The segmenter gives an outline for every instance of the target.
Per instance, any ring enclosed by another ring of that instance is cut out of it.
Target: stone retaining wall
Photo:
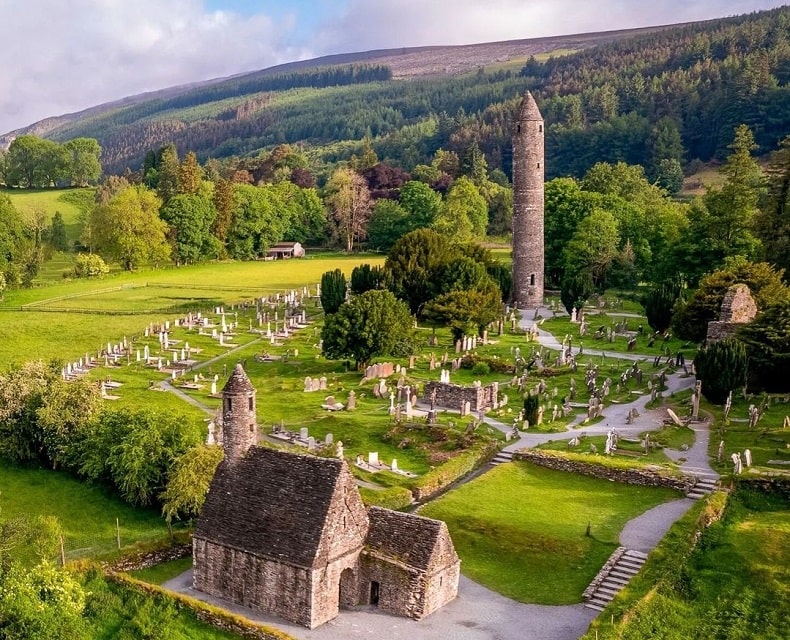
[[[530,450],[523,450],[513,453],[513,459],[526,461],[549,468],[634,485],[668,487],[687,493],[695,483],[695,478],[688,476],[678,477],[661,475],[651,470],[634,468],[626,469],[618,469],[599,464],[574,460],[540,451]]]
[[[158,549],[135,554],[124,557],[110,564],[107,568],[112,571],[128,572],[144,569],[160,564],[189,556],[192,554],[192,542],[176,545],[162,549]]]

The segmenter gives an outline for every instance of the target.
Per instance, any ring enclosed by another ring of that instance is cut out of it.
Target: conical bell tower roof
[[[235,367],[233,372],[222,391],[224,393],[234,394],[255,392],[255,390],[241,364],[239,362]]]
[[[522,100],[518,116],[518,120],[525,121],[542,121],[543,119],[541,114],[532,94],[528,91],[526,91]]]

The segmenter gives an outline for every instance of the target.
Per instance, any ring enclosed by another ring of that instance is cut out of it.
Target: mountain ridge
[[[415,47],[400,47],[330,54],[304,60],[296,60],[255,70],[181,84],[130,95],[72,112],[51,116],[22,127],[0,134],[0,149],[6,148],[19,135],[33,135],[44,137],[62,127],[82,119],[101,115],[111,110],[137,105],[151,100],[172,98],[196,89],[218,85],[228,81],[267,76],[320,67],[346,65],[356,63],[375,62],[389,66],[393,69],[393,78],[404,79],[429,76],[456,75],[471,71],[480,65],[513,61],[533,55],[547,54],[562,48],[557,45],[576,45],[572,49],[579,50],[616,39],[682,26],[689,23],[677,23],[597,32],[593,32],[455,45],[427,45]],[[439,54],[439,60],[443,61],[443,69],[438,69],[436,60],[419,60],[428,53]],[[472,57],[458,58],[457,52],[471,52]]]

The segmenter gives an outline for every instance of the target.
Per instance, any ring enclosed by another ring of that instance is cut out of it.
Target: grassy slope
[[[97,486],[91,486],[66,474],[49,470],[14,466],[0,460],[0,514],[4,519],[29,514],[57,517],[63,530],[64,544],[67,551],[82,550],[78,555],[108,553],[116,549],[116,517],[120,523],[122,545],[127,546],[139,541],[168,536],[166,525],[157,511],[134,508]]]
[[[67,237],[71,240],[79,239],[79,228],[78,219],[80,212],[78,207],[64,198],[64,194],[84,190],[78,189],[65,191],[60,189],[24,190],[10,189],[1,191],[10,198],[15,208],[29,219],[38,212],[45,213],[47,224],[49,224],[55,212],[61,212],[66,226]],[[92,189],[86,189],[83,191],[92,191]]]
[[[790,548],[786,543],[790,530],[790,503],[786,497],[765,494],[741,485],[731,497],[723,519],[704,530],[697,546],[687,559],[683,559],[694,539],[693,533],[706,506],[699,504],[674,526],[646,565],[642,573],[620,594],[591,626],[584,640],[645,640],[656,638],[683,640],[690,638],[747,638],[757,640],[778,640],[790,638],[786,615],[790,607]]]
[[[446,521],[461,559],[463,572],[473,579],[507,596],[521,601],[545,604],[563,604],[579,602],[583,591],[618,544],[618,536],[626,522],[640,513],[677,495],[672,490],[637,487],[572,475],[523,463],[513,463],[499,466],[422,509],[421,514]],[[584,536],[588,521],[591,525],[591,537]],[[471,514],[469,504],[476,505]]]

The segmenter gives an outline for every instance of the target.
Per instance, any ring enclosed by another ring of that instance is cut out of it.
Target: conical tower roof
[[[529,91],[526,91],[522,100],[519,111],[518,120],[523,121],[542,121],[543,119],[538,107],[532,95]]]
[[[241,364],[239,362],[235,367],[233,372],[228,381],[223,389],[223,393],[229,393],[233,394],[254,392],[255,390]]]

